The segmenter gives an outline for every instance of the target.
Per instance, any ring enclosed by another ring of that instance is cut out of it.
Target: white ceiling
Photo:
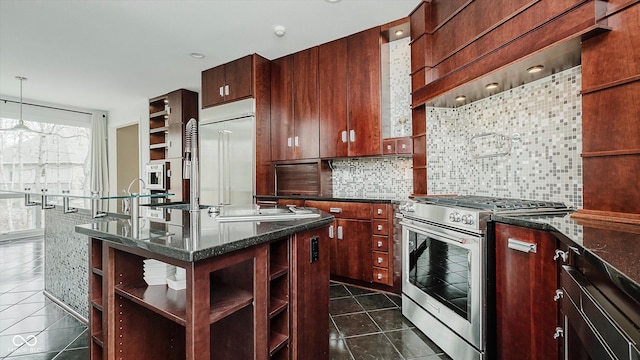
[[[422,0],[343,0],[333,5],[324,0],[64,0],[0,0],[0,95],[19,97],[20,84],[15,75],[27,77],[23,91],[25,99],[78,107],[111,111],[181,88],[199,91],[201,71],[255,52],[269,59],[275,58],[375,26],[381,25],[407,16]],[[284,25],[287,31],[284,37],[278,38],[273,31],[275,25]],[[203,53],[206,57],[198,61],[188,55],[193,52]]]

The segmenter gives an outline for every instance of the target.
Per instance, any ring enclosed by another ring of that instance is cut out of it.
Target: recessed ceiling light
[[[536,66],[529,67],[527,70],[527,72],[532,73],[537,73],[542,71],[544,67],[543,65],[534,65]]]
[[[325,0],[326,2],[331,3],[336,3],[342,1],[340,0]]]
[[[190,56],[196,59],[202,59],[206,56],[204,54],[195,52],[191,52],[193,53],[190,53]]]
[[[466,100],[466,96],[462,95],[459,95],[455,97],[455,100],[459,102],[465,101]]]
[[[499,84],[494,82],[495,83],[490,83],[486,85],[485,84],[486,89],[491,90],[495,89],[499,87]]]
[[[396,36],[402,36],[403,34],[404,33],[402,29],[398,29],[400,30],[396,30],[395,33]]]

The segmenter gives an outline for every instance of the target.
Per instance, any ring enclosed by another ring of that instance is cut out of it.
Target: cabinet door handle
[[[331,213],[341,213],[342,211],[342,209],[340,208],[330,208],[329,211]]]
[[[559,289],[557,289],[554,296],[553,300],[557,302],[558,301],[563,298],[563,290]]]
[[[355,130],[350,130],[349,133],[349,141],[351,142],[355,142]]]
[[[378,225],[377,227],[378,231],[382,231],[383,229],[383,225]]]
[[[567,262],[568,257],[569,253],[561,250],[560,249],[556,249],[555,252],[555,256],[554,254],[553,260],[557,260],[561,257],[563,262]]]
[[[388,144],[387,146],[387,150],[390,151],[392,150],[392,146]]]
[[[299,138],[300,137],[296,136],[294,138],[294,143],[295,147],[299,147]]]
[[[378,241],[377,243],[377,247],[380,248],[384,245],[383,244],[382,241]]]
[[[346,130],[341,132],[341,139],[343,143],[346,143],[347,141],[347,132]]]
[[[219,93],[220,97],[224,97],[224,92],[223,87],[222,85],[219,89]]]
[[[382,264],[383,260],[381,257],[378,257],[377,259],[377,263],[380,264]]]
[[[293,138],[289,137],[287,139],[287,145],[288,147],[292,147],[292,139]]]
[[[225,85],[225,95],[228,96],[229,94],[229,85]]]
[[[343,228],[342,226],[338,226],[337,229],[337,239],[342,240],[343,238]]]
[[[329,238],[333,239],[334,237],[334,227],[332,224],[329,228]]]
[[[406,144],[402,144],[401,147],[404,151],[407,147]]]
[[[526,242],[510,238],[508,240],[508,248],[519,251],[527,253],[531,252],[532,253],[536,253],[537,251],[537,244],[533,244]]]
[[[377,214],[380,215],[384,214],[383,213],[383,210],[380,208],[377,209]]]
[[[378,273],[377,275],[377,279],[380,280],[382,280],[383,277],[381,273]]]

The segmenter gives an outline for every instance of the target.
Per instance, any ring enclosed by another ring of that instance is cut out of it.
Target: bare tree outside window
[[[24,121],[25,125],[34,131],[25,131],[7,130],[18,122],[14,119],[0,118],[0,141],[0,190],[21,190],[28,187],[38,191],[45,188],[50,193],[59,193],[63,190],[71,190],[75,193],[89,194],[90,150],[90,136],[91,132],[89,128],[48,123]],[[22,197],[11,199],[0,199],[0,233],[22,230],[33,229],[37,211],[42,211],[39,207],[25,207]],[[81,200],[75,206],[86,207]]]

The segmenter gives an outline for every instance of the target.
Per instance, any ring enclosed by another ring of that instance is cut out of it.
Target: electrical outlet
[[[317,237],[312,237],[310,243],[310,263],[313,263],[319,260],[319,238]]]

